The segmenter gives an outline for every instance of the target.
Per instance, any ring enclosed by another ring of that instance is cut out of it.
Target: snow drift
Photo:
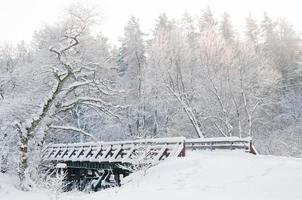
[[[100,199],[109,200],[140,200],[171,199],[175,200],[194,199],[201,199],[248,200],[252,199],[263,200],[302,200],[302,159],[270,156],[257,156],[241,152],[231,151],[215,151],[211,152],[207,151],[189,152],[187,156],[182,158],[172,158],[144,172],[142,171],[131,175],[123,180],[123,186],[119,188],[113,188],[95,193],[88,194],[76,192],[66,193],[62,194],[59,199],[70,200],[96,200]],[[20,200],[29,199],[33,200],[50,199],[46,193],[25,193],[15,190],[6,179],[0,177],[0,200]]]

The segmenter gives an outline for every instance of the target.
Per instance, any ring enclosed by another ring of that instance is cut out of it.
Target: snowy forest
[[[102,19],[98,10],[77,5],[67,8],[64,18],[58,19],[56,23],[46,25],[35,33],[31,43],[21,42],[17,45],[6,44],[0,47],[0,167],[2,173],[17,173],[24,190],[37,184],[40,175],[41,151],[48,143],[66,143],[100,141],[110,141],[179,136],[190,138],[229,137],[227,136],[251,137],[258,152],[267,155],[302,157],[302,49],[301,36],[286,19],[272,19],[267,12],[263,14],[262,20],[256,20],[247,13],[244,30],[235,29],[232,22],[232,13],[225,13],[221,16],[215,14],[209,7],[202,9],[198,18],[185,12],[180,19],[174,19],[164,14],[155,19],[153,30],[146,34],[141,30],[139,18],[132,16],[125,26],[118,45],[112,45],[102,33],[94,31]]]

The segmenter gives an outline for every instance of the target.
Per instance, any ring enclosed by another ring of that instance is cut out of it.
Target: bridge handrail
[[[145,139],[141,139],[129,141],[114,141],[106,142],[102,141],[98,142],[94,142],[76,143],[65,143],[51,144],[48,146],[55,147],[60,147],[64,146],[73,147],[79,147],[79,146],[83,147],[87,147],[105,145],[118,145],[137,144],[147,144],[151,143],[166,144],[173,144],[179,142],[184,141],[187,139],[184,137],[173,137],[171,138],[157,138]]]
[[[243,142],[249,142],[251,141],[251,137],[240,138],[238,137],[232,136],[234,137],[223,137],[207,138],[200,138],[190,139],[186,139],[187,144],[189,142],[232,142],[236,141]]]
[[[167,138],[145,139],[130,141],[104,142],[75,143],[69,144],[51,144],[43,151],[42,155],[45,160],[56,161],[88,161],[92,160],[96,162],[139,162],[141,161],[137,161],[139,154],[142,154],[144,147],[150,146],[148,154],[149,158],[151,153],[152,159],[145,162],[157,162],[157,159],[162,160],[172,156],[184,156],[185,138],[183,137],[176,137],[174,138]],[[102,154],[98,159],[99,150],[103,150]],[[122,153],[126,155],[125,159],[122,154]],[[135,146],[135,149],[131,148]],[[66,151],[69,150],[69,153]]]
[[[69,144],[51,144],[46,147],[43,152],[43,158],[52,161],[69,161],[74,162],[78,161],[105,162],[133,162],[131,163],[139,162],[143,155],[144,156],[150,158],[151,155],[151,160],[145,162],[158,162],[159,160],[163,160],[169,157],[178,156],[185,156],[185,150],[209,150],[224,149],[234,150],[236,149],[243,150],[250,153],[257,154],[250,137],[245,138],[233,137],[207,138],[187,139],[184,137],[175,137],[173,138],[165,138],[143,139],[131,141],[101,142],[75,143]]]
[[[254,146],[253,145],[251,137],[242,138],[236,137],[217,137],[215,138],[207,138],[187,139],[186,142],[186,149],[195,150],[205,150],[210,149],[208,150],[224,149],[228,149],[232,150],[237,149],[243,149],[247,152],[255,154],[257,154],[257,152]]]

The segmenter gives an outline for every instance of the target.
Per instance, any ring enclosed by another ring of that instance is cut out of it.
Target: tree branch
[[[81,129],[75,127],[67,126],[62,126],[52,125],[48,127],[50,128],[64,130],[73,131],[77,132],[89,137],[95,141],[97,141],[97,139],[91,134]]]

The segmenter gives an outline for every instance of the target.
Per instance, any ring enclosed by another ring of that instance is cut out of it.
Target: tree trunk
[[[7,133],[4,133],[3,141],[4,143],[2,150],[2,153],[0,163],[0,172],[2,173],[6,173],[7,171],[8,153],[7,149],[8,151],[8,142]]]
[[[20,185],[21,189],[25,191],[29,189],[30,185],[29,187],[26,183],[26,170],[28,167],[28,144],[30,136],[29,136],[28,132],[24,131],[21,124],[17,124],[18,138],[19,139],[18,144],[19,155],[18,172],[18,176],[20,181]]]
[[[54,91],[51,96],[43,106],[42,111],[37,117],[32,120],[29,127],[26,127],[25,124],[19,123],[17,125],[17,129],[19,136],[19,148],[20,158],[18,168],[18,174],[20,181],[21,188],[25,191],[27,186],[26,179],[25,175],[26,176],[25,172],[28,167],[28,144],[31,138],[34,137],[34,133],[38,130],[43,122],[44,118],[48,115],[54,102],[55,101],[62,90],[63,86],[65,82],[69,78],[71,74],[69,72],[66,76],[61,79],[60,78],[56,76],[58,82]],[[43,140],[38,143],[43,143]],[[45,138],[43,135],[41,138]]]

